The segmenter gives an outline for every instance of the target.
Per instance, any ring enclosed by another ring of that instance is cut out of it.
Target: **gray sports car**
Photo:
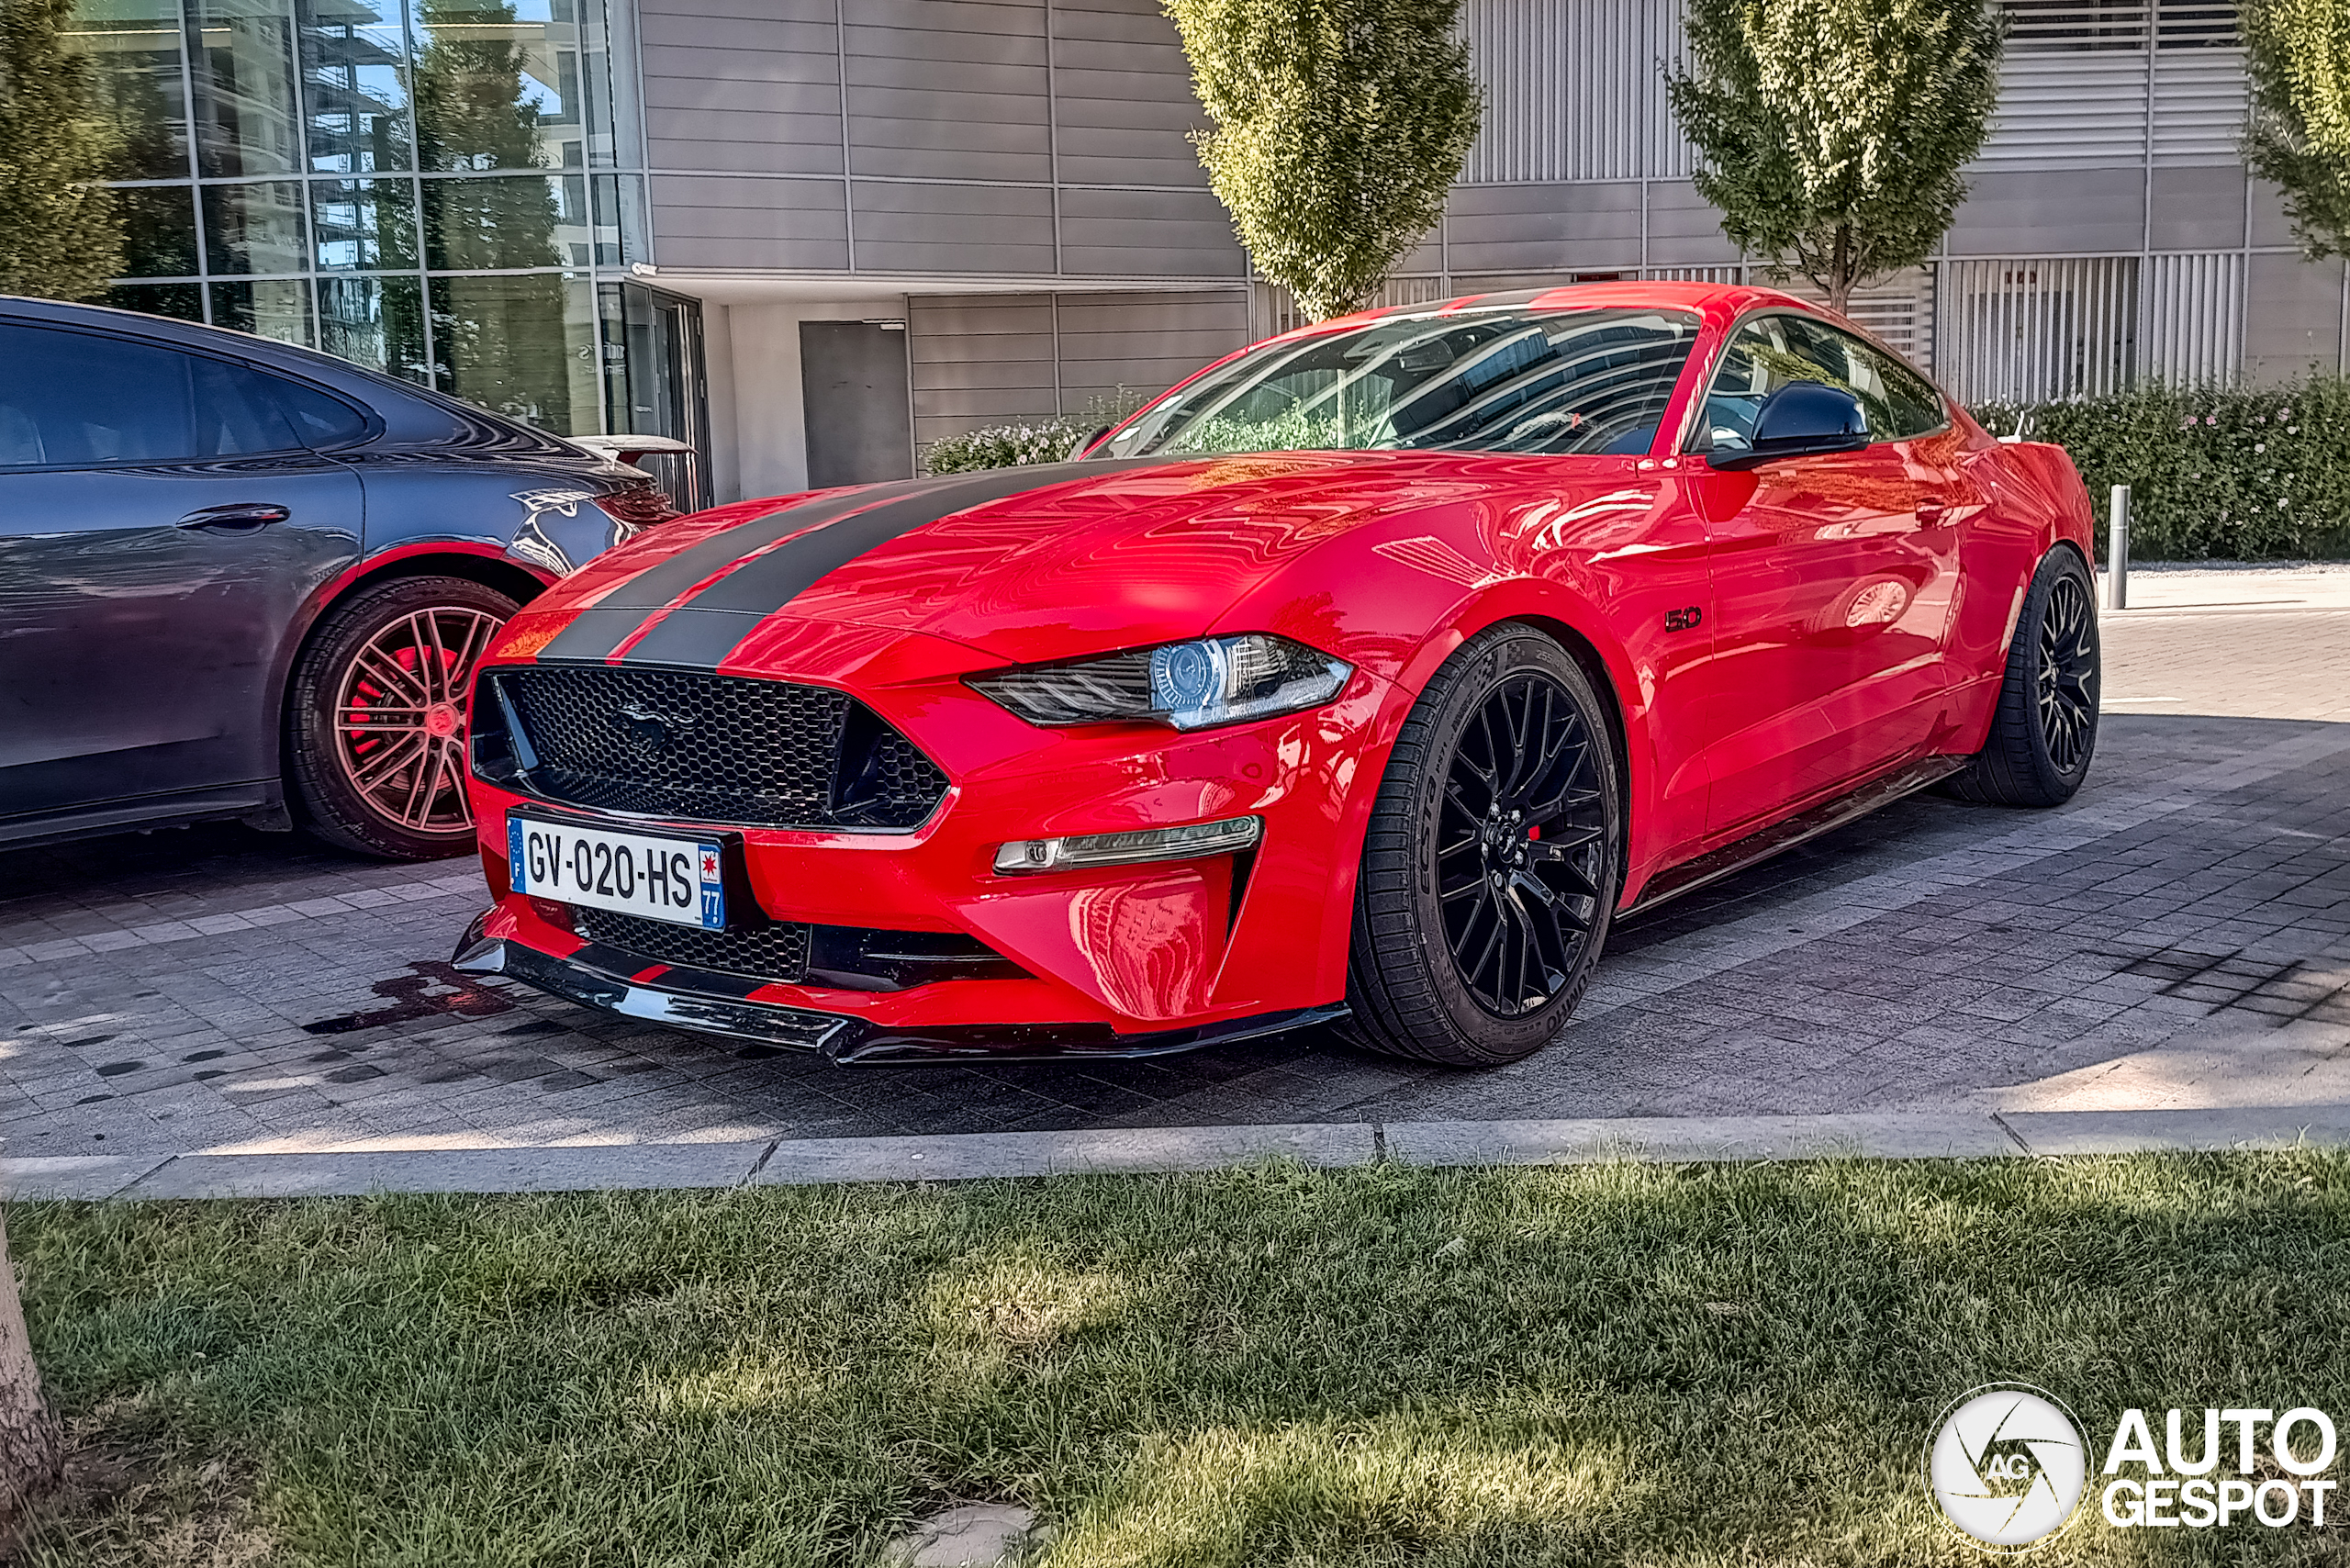
[[[239,819],[267,829],[302,824],[342,846],[384,857],[427,859],[472,848],[463,757],[464,700],[472,666],[513,611],[564,573],[675,510],[646,473],[525,425],[327,356],[232,332],[91,307],[0,297],[0,846],[201,820]]]

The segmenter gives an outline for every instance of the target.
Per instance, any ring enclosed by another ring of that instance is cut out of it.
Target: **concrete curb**
[[[378,1193],[540,1193],[1212,1170],[1281,1157],[1328,1169],[1382,1161],[1435,1167],[1564,1164],[1606,1161],[1697,1162],[1826,1159],[1964,1159],[2350,1147],[2350,1104],[2184,1110],[1911,1114],[1304,1124],[1061,1131],[891,1137],[347,1152],[0,1158],[0,1197],[74,1199],[293,1198]]]

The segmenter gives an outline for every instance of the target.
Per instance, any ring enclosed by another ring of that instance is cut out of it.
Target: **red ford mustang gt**
[[[1373,1048],[1460,1066],[1517,1059],[1561,1031],[1618,914],[1670,897],[1925,785],[2012,806],[2060,803],[2081,784],[2096,738],[2098,668],[2087,497],[2061,449],[1997,441],[1889,350],[1790,297],[1756,288],[1622,283],[1408,308],[1326,321],[1242,351],[1169,393],[1070,462],[746,502],[674,522],[599,559],[519,613],[478,674],[470,711],[474,807],[496,905],[465,936],[457,964],[624,1014],[858,1061],[1153,1053],[1334,1020]]]

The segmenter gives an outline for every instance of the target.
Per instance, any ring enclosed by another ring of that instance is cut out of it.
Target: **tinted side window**
[[[285,413],[273,396],[269,378],[243,366],[191,355],[200,456],[233,456],[292,451],[302,447]]]
[[[165,349],[102,335],[0,324],[0,362],[8,371],[0,383],[0,466],[185,461],[204,454],[198,440],[188,357]]]
[[[1874,361],[1886,407],[1887,432],[1891,439],[1906,440],[1928,434],[1945,427],[1951,420],[1941,397],[1931,385],[1898,359],[1855,340],[1854,348]]]
[[[291,420],[295,432],[304,444],[315,449],[328,449],[354,442],[365,433],[367,422],[364,414],[337,398],[292,380],[264,374],[261,377]]]
[[[1921,377],[1858,338],[1807,317],[1763,315],[1743,323],[1726,348],[1706,400],[1706,435],[1697,443],[1697,450],[1735,451],[1747,447],[1762,401],[1783,386],[1800,380],[1820,383],[1850,392],[1859,400],[1873,440],[1904,440],[1940,428],[1948,420],[1939,398]]]

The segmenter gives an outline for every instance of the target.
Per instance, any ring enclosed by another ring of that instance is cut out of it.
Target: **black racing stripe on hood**
[[[939,478],[789,541],[730,574],[662,620],[627,652],[621,663],[715,667],[760,620],[784,607],[832,571],[881,545],[960,511],[1058,484],[1170,461],[1163,457],[1019,467]]]
[[[861,487],[841,494],[783,508],[735,524],[671,556],[621,584],[592,608],[580,613],[541,652],[543,658],[603,661],[653,614],[702,580],[746,554],[790,534],[887,501],[893,496],[920,492],[936,485],[937,480],[912,480]]]

